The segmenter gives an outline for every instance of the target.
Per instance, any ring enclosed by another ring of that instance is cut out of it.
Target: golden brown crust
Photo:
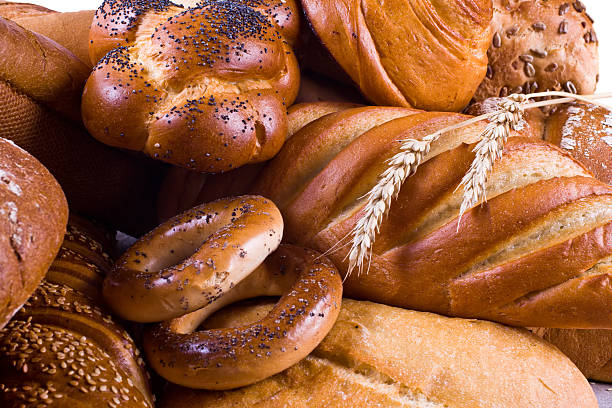
[[[546,123],[546,130],[544,134],[544,139],[564,149],[574,158],[584,164],[586,168],[593,173],[595,177],[604,182],[612,185],[612,116],[607,109],[587,104],[569,104],[558,108],[556,112],[549,117]]]
[[[586,12],[584,4],[580,1],[554,0],[537,0],[533,1],[515,0],[494,0],[494,12],[492,26],[494,35],[488,53],[489,64],[486,77],[480,85],[474,97],[475,101],[481,101],[489,97],[505,96],[511,93],[527,93],[549,90],[564,91],[585,94],[594,93],[598,75],[598,41],[592,23],[592,19]]]
[[[445,135],[435,144],[416,174],[406,181],[382,224],[373,249],[369,273],[353,274],[344,281],[347,295],[403,307],[464,317],[485,318],[513,325],[584,328],[611,328],[612,289],[608,273],[598,267],[612,252],[612,188],[592,178],[587,170],[559,149],[543,141],[513,137],[507,142],[503,158],[495,164],[487,186],[487,202],[464,213],[459,229],[457,219],[463,191],[456,188],[474,158],[473,145],[485,125],[481,123]],[[371,116],[385,108],[356,108],[325,116],[299,130],[262,173],[252,191],[272,198],[284,214],[286,240],[327,252],[342,273],[347,273],[349,245],[342,245],[362,214],[366,201],[363,197],[375,184],[387,161],[399,148],[398,140],[422,137],[466,118],[462,115],[430,112],[410,114],[384,121]],[[284,174],[283,183],[275,182],[277,174]]]
[[[170,382],[193,388],[206,389],[231,389],[252,384],[278,373],[305,358],[323,339],[331,329],[339,313],[342,299],[342,281],[337,270],[329,260],[317,252],[289,245],[282,245],[244,280],[227,294],[204,309],[155,326],[145,336],[144,349],[153,368]],[[196,329],[212,312],[238,300],[260,296],[282,296],[274,308],[256,321],[238,327],[210,329]]]
[[[609,344],[612,344],[612,330],[588,330],[566,329],[553,329],[539,328],[532,331],[554,345],[570,358],[587,378],[608,383],[612,382],[612,349]]]
[[[492,13],[491,2],[455,1],[380,1],[301,0],[304,12],[315,33],[334,58],[358,86],[366,97],[377,105],[410,106],[428,110],[458,111],[467,105],[486,72],[486,51],[491,37],[490,24]]]
[[[10,1],[12,2],[0,2],[0,17],[7,19],[13,20],[23,18],[38,16],[48,16],[56,12],[52,10],[38,5],[27,3],[19,3]]]
[[[19,26],[14,22],[0,18],[0,40],[2,44],[2,51],[0,61],[0,82],[9,86],[19,92],[75,121],[80,123],[80,96],[89,72],[88,68],[66,49],[53,41],[41,35],[29,31]]]
[[[249,275],[281,242],[283,231],[283,221],[278,209],[270,200],[256,196],[243,196],[223,199],[196,207],[169,220],[141,238],[119,259],[105,281],[103,292],[109,306],[120,316],[126,319],[139,322],[158,322],[174,318],[201,308],[220,297]]]
[[[265,408],[286,407],[295,408],[307,406],[312,408],[389,407],[473,408],[498,405],[503,401],[503,407],[596,407],[597,403],[590,386],[574,365],[559,350],[522,329],[514,329],[488,322],[448,318],[375,304],[345,299],[337,323],[318,348],[308,357],[293,367],[273,377],[251,386],[232,391],[218,392],[201,391],[172,386],[167,389],[159,404],[160,408],[248,407]],[[223,311],[214,318],[216,325],[244,324],[244,315],[261,315],[267,313],[268,307],[252,307]]]
[[[111,260],[100,242],[95,239],[104,234],[83,220],[74,220],[72,216],[61,252],[51,266],[46,278],[33,295],[6,328],[0,332],[0,405],[10,407],[17,407],[21,404],[45,404],[54,403],[62,406],[117,407],[152,407],[152,399],[143,362],[134,343],[127,333],[118,326],[94,298],[100,298],[101,276],[106,274],[111,265]]]
[[[60,247],[67,222],[68,209],[65,197],[58,183],[43,165],[26,152],[9,141],[0,138],[0,230],[0,328],[5,326],[9,320],[34,291],[42,279]]]
[[[92,66],[89,59],[89,32],[94,13],[93,9],[75,12],[57,13],[42,15],[28,15],[16,17],[11,19],[21,26],[29,30],[45,36],[51,39],[64,47],[73,53],[82,63],[88,67]]]
[[[109,145],[141,151],[154,158],[194,170],[211,172],[226,171],[251,163],[265,161],[277,153],[284,141],[287,129],[286,108],[297,96],[299,85],[299,71],[291,48],[270,16],[242,2],[215,1],[199,4],[192,8],[182,9],[167,1],[126,3],[108,0],[96,13],[91,34],[93,60],[100,58],[118,37],[124,39],[124,45],[109,52],[99,62],[87,83],[83,97],[83,116],[85,124],[94,137]]]

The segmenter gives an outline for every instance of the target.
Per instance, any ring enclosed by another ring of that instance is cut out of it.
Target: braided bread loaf
[[[104,245],[92,237],[101,238],[99,231],[91,233],[93,227],[84,221],[71,219],[61,251],[51,267],[45,280],[15,317],[0,333],[0,405],[7,408],[43,406],[54,404],[60,406],[115,407],[152,407],[152,397],[149,390],[143,363],[138,351],[128,334],[115,323],[100,306],[100,285],[111,264],[111,259],[103,250]]]
[[[202,1],[187,9],[166,0],[146,1],[106,0],[96,13],[92,26],[90,54],[92,61],[99,61],[85,87],[82,105],[85,125],[94,137],[109,145],[143,152],[154,158],[187,168],[210,172],[226,171],[249,163],[264,161],[275,155],[283,144],[287,130],[286,109],[296,98],[299,86],[299,70],[289,42],[297,33],[297,13],[293,2],[280,1],[271,5],[261,0],[238,1],[224,0]]]
[[[369,272],[348,276],[344,285],[348,296],[442,314],[491,320],[513,325],[585,328],[612,327],[612,291],[609,266],[612,255],[612,188],[592,178],[587,170],[556,147],[539,140],[513,137],[508,142],[502,159],[496,163],[487,185],[488,202],[466,211],[459,225],[457,217],[463,191],[455,189],[474,158],[471,148],[485,125],[479,124],[443,135],[434,145],[415,175],[406,181],[382,225],[373,249]],[[419,138],[467,118],[460,114],[435,113],[389,114],[390,108],[371,107],[352,109],[325,116],[309,124],[296,133],[259,177],[253,190],[275,201],[283,213],[286,239],[327,253],[342,272],[347,272],[348,236],[359,218],[366,203],[364,196],[375,184],[380,173],[387,168],[387,159],[397,152],[402,138]],[[278,182],[278,174],[283,174],[283,183]]]

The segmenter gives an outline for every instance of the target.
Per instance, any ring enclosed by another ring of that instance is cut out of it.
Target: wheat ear
[[[404,181],[416,172],[418,167],[430,150],[432,144],[443,134],[483,120],[491,121],[480,136],[480,140],[475,148],[476,157],[459,186],[464,186],[464,194],[461,206],[459,220],[466,211],[482,199],[486,199],[485,195],[487,178],[495,163],[502,155],[504,144],[510,132],[510,128],[517,129],[522,120],[524,110],[539,107],[570,102],[578,100],[611,109],[596,99],[611,98],[612,93],[586,96],[554,91],[524,95],[515,93],[502,100],[497,111],[482,115],[448,127],[424,137],[420,140],[408,139],[402,141],[401,151],[388,161],[389,166],[381,175],[377,184],[365,195],[367,202],[362,216],[350,233],[352,245],[347,257],[349,261],[347,278],[356,268],[361,275],[367,260],[368,265],[375,239],[381,224],[390,207],[392,200],[397,197]],[[559,99],[529,103],[529,98],[559,97]]]

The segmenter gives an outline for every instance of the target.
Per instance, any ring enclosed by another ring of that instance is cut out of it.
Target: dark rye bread
[[[65,197],[58,183],[44,166],[29,154],[8,140],[0,138],[0,328],[4,327],[11,318],[34,291],[41,281],[59,249],[65,229],[68,216],[68,209]]]
[[[479,318],[516,325],[575,328],[612,328],[612,288],[608,271],[601,267],[612,254],[612,187],[595,180],[586,169],[558,148],[540,140],[515,137],[509,139],[502,159],[497,162],[487,184],[487,202],[468,210],[458,226],[458,215],[463,193],[457,186],[474,158],[473,145],[486,124],[481,123],[444,135],[436,142],[415,175],[407,179],[382,224],[373,249],[369,272],[349,275],[345,282],[346,295],[403,307],[462,317]],[[387,166],[387,161],[400,147],[398,140],[421,137],[468,118],[464,115],[430,112],[393,117],[382,115],[388,108],[368,107],[347,110],[322,117],[298,131],[263,171],[251,191],[271,198],[283,212],[286,241],[312,247],[328,255],[344,274],[347,270],[348,236],[362,214],[366,201],[364,197]],[[283,183],[278,182],[278,174],[283,174]]]
[[[504,96],[513,93],[528,93],[551,90],[585,94],[594,93],[599,69],[598,40],[593,27],[593,21],[586,11],[584,4],[580,1],[554,0],[493,0],[494,9],[492,27],[494,35],[487,54],[489,62],[486,76],[473,97],[475,101],[481,101],[489,97]]]
[[[153,404],[143,360],[139,356],[139,352],[129,335],[112,318],[102,306],[100,290],[102,280],[112,265],[112,260],[103,247],[109,243],[104,233],[86,221],[72,217],[60,252],[51,266],[45,279],[25,305],[0,333],[0,406],[8,408],[46,406],[111,408],[124,407],[152,408]]]
[[[334,327],[320,345],[306,358],[294,366],[274,376],[250,386],[223,392],[193,390],[170,385],[161,396],[159,408],[205,408],[209,407],[290,408],[372,408],[377,407],[462,408],[489,407],[522,408],[526,407],[551,408],[598,407],[590,386],[574,365],[559,350],[524,330],[511,328],[489,322],[449,318],[344,298],[342,309]],[[270,303],[226,308],[206,322],[206,328],[233,327],[256,321],[270,309]]]

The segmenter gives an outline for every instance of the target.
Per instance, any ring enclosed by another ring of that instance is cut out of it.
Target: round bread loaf
[[[42,162],[57,179],[64,190],[72,211],[96,217],[111,223],[114,227],[135,235],[143,233],[155,225],[155,201],[163,171],[152,161],[138,158],[99,143],[88,134],[82,125],[80,117],[80,97],[89,71],[71,52],[41,35],[30,32],[11,21],[0,19],[0,117],[0,137],[12,140]]]
[[[94,137],[109,145],[143,152],[153,158],[198,171],[215,172],[226,171],[251,163],[262,162],[274,156],[283,144],[287,130],[286,107],[295,100],[299,87],[299,70],[288,40],[282,34],[297,35],[291,30],[298,13],[290,7],[292,2],[275,2],[276,6],[262,6],[268,3],[256,0],[246,1],[219,0],[197,3],[193,8],[182,8],[168,1],[139,2],[106,0],[96,13],[92,26],[90,54],[93,62],[102,57],[86,84],[82,102],[84,123]],[[118,40],[123,40],[120,47],[113,49]]]
[[[46,278],[15,317],[0,333],[0,406],[8,408],[46,406],[112,408],[124,407],[151,408],[153,404],[143,360],[130,336],[121,328],[101,306],[100,285],[112,262],[101,242],[95,240],[99,237],[105,238],[104,233],[85,221],[76,219],[72,218],[60,252],[50,268]]]
[[[503,96],[513,93],[529,93],[540,91],[553,90],[584,94],[594,93],[598,77],[598,41],[593,26],[593,20],[586,12],[584,4],[580,1],[554,0],[493,0],[494,9],[492,27],[494,35],[488,51],[489,63],[486,76],[473,97],[478,102],[490,97]]]
[[[612,383],[612,349],[610,346],[612,343],[612,330],[603,330],[553,329],[539,328],[532,331],[560,349],[566,355],[571,359],[586,377],[592,380]]]
[[[0,17],[13,20],[18,18],[40,16],[47,16],[56,12],[47,8],[38,5],[27,3],[20,3],[10,1],[12,2],[0,2]]]
[[[159,402],[159,408],[250,407],[264,408],[285,407],[335,408],[364,407],[431,407],[466,408],[503,406],[507,408],[537,407],[542,408],[597,407],[597,401],[588,383],[571,361],[554,347],[522,329],[513,329],[489,322],[448,318],[371,303],[344,299],[338,320],[326,338],[309,356],[288,370],[256,384],[233,391],[217,392],[191,390],[176,386],[169,386]],[[231,308],[210,318],[207,327],[239,326],[256,320],[268,312],[270,305]]]
[[[548,118],[544,135],[544,139],[559,146],[580,162],[600,180],[612,185],[612,115],[607,109],[593,105],[578,103],[564,105]]]
[[[44,276],[59,249],[65,229],[68,215],[67,203],[59,184],[42,164],[26,152],[7,140],[0,138],[0,224],[0,328],[4,327],[12,316],[23,304],[34,291]]]
[[[467,105],[486,73],[486,53],[491,37],[492,6],[490,0],[477,2],[464,0],[438,1],[395,0],[382,2],[377,0],[357,1],[329,0],[301,0],[305,15],[315,34],[337,62],[357,85],[366,98],[378,105],[409,106],[429,110],[459,111]]]
[[[593,178],[585,168],[557,147],[533,138],[511,137],[507,142],[502,159],[496,162],[487,182],[486,201],[469,209],[458,219],[464,189],[457,187],[474,159],[473,147],[486,124],[481,122],[444,135],[434,144],[415,174],[407,179],[383,221],[373,249],[368,272],[352,274],[345,279],[345,292],[351,296],[407,308],[455,316],[486,319],[519,326],[573,328],[612,328],[612,287],[606,263],[612,253],[612,188]],[[343,274],[347,274],[351,232],[365,211],[366,196],[388,165],[387,161],[400,150],[400,140],[411,138],[418,139],[470,117],[457,114],[414,111],[408,115],[382,107],[365,107],[346,110],[325,116],[307,125],[295,134],[258,177],[252,192],[273,199],[283,214],[286,241],[313,248],[328,255]],[[278,174],[283,174],[283,183],[278,182]]]

